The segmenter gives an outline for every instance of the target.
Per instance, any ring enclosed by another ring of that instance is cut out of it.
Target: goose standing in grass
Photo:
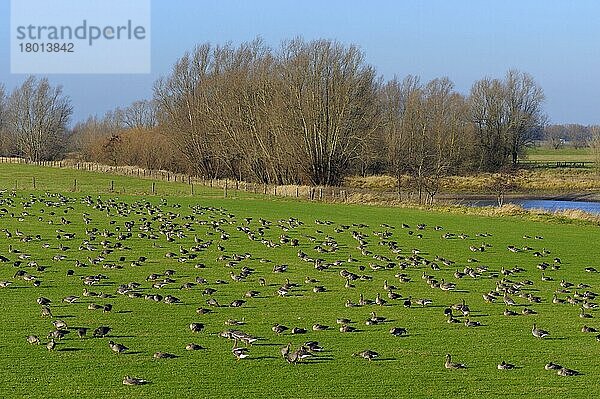
[[[55,338],[51,338],[49,342],[47,343],[46,347],[48,351],[53,351],[56,345],[56,343],[54,339]]]
[[[543,338],[547,337],[549,334],[550,333],[542,329],[537,328],[535,323],[534,322],[532,329],[532,334],[534,337],[542,339]]]
[[[118,354],[122,353],[129,349],[129,348],[121,344],[113,342],[111,339],[108,343],[109,346],[112,351]]]
[[[201,332],[204,328],[204,324],[200,323],[192,323],[189,325],[189,329],[193,332]]]
[[[236,340],[233,347],[231,351],[232,353],[238,361],[245,358],[249,356],[248,349],[249,348],[242,347],[238,348],[237,345],[237,340]]]
[[[192,351],[206,349],[200,345],[194,343],[190,343],[186,345],[185,349],[188,351]]]
[[[451,355],[449,354],[447,354],[445,360],[445,368],[450,369],[465,369],[466,367],[466,365],[462,363],[458,363],[452,362]]]
[[[361,357],[370,361],[375,358],[378,357],[379,357],[379,353],[376,352],[371,350],[366,350],[361,352],[355,353],[353,353],[353,356]]]

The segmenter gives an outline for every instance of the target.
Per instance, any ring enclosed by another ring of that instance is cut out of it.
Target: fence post
[[[35,176],[32,177],[33,188],[35,191],[36,187],[36,181]]]
[[[319,200],[322,200],[323,198],[323,188],[321,187],[319,187]]]
[[[274,189],[274,195],[277,196],[277,187],[275,184]]]
[[[155,182],[152,182],[151,191],[153,196],[155,193]]]
[[[74,179],[74,191],[77,191],[77,179]]]
[[[114,191],[114,180],[111,180],[111,186],[110,190],[111,192]]]
[[[299,188],[300,187],[296,186],[296,191],[295,189],[296,193],[296,198],[300,197],[299,196]]]
[[[224,190],[224,198],[227,198],[228,182],[227,178],[225,181]]]
[[[194,195],[194,184],[192,183],[190,184],[191,188],[191,195]]]

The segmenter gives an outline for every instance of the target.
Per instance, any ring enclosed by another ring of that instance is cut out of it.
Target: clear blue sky
[[[63,84],[65,93],[71,97],[75,110],[74,118],[79,121],[91,114],[100,115],[117,106],[123,106],[137,99],[151,97],[153,83],[157,77],[168,73],[171,66],[185,51],[202,42],[220,43],[231,42],[235,44],[261,36],[269,45],[276,47],[281,40],[301,35],[306,39],[328,38],[359,45],[365,53],[367,60],[386,78],[416,74],[425,80],[448,75],[460,92],[467,93],[473,81],[485,76],[500,77],[512,67],[532,74],[545,91],[547,99],[545,109],[552,123],[600,124],[600,1],[594,0],[456,0],[391,0],[387,1],[341,0],[265,0],[259,1],[245,0],[152,0],[152,73],[148,75],[50,75],[51,82]],[[0,80],[9,90],[24,80],[24,75],[10,75],[9,48],[9,0],[0,0]]]

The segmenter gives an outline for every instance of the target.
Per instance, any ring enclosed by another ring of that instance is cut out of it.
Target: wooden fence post
[[[111,192],[114,191],[114,180],[111,180],[111,186],[110,190]]]
[[[224,198],[227,198],[228,185],[228,181],[226,178],[224,188]]]
[[[74,179],[74,191],[77,191],[77,179]]]
[[[36,181],[35,176],[32,177],[32,182],[33,188],[35,191],[36,187]]]
[[[155,182],[152,182],[151,191],[153,196],[155,193]]]

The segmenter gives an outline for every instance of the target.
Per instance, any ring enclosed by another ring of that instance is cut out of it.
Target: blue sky
[[[261,36],[269,45],[276,47],[283,40],[300,35],[306,39],[327,38],[358,45],[365,52],[367,61],[385,78],[410,74],[419,75],[423,81],[447,75],[459,91],[467,94],[472,83],[485,76],[502,77],[508,69],[515,68],[532,74],[545,91],[547,98],[545,108],[551,122],[564,123],[600,124],[600,2],[593,0],[564,1],[552,0],[396,0],[384,1],[322,0],[318,1],[266,0],[262,1],[152,0],[152,73],[144,75],[49,75],[51,82],[63,85],[65,93],[71,97],[75,109],[74,120],[81,120],[92,114],[100,115],[117,106],[123,106],[137,99],[151,97],[153,84],[157,77],[168,73],[172,65],[185,51],[202,42],[237,44]],[[0,0],[0,80],[10,89],[24,81],[25,75],[10,75],[9,39],[10,0]]]

